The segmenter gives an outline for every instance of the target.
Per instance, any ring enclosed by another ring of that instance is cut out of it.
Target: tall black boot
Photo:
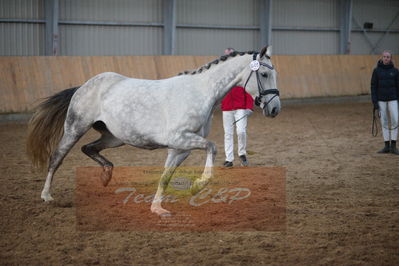
[[[385,145],[384,148],[377,152],[380,153],[389,153],[391,151],[390,148],[390,141],[385,141]]]
[[[390,152],[396,155],[399,155],[399,151],[396,147],[396,141],[391,140],[393,141],[391,141]]]

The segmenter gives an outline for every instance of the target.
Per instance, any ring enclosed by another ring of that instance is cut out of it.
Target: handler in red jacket
[[[247,117],[252,114],[252,112],[254,101],[251,95],[247,93],[243,87],[237,87],[232,88],[222,101],[221,106],[223,113],[223,125],[225,134],[224,137],[224,146],[226,158],[224,165],[226,167],[232,167],[234,159],[234,125],[236,126],[236,130],[238,142],[238,153],[242,166],[247,166],[248,164],[246,149],[247,136],[246,132],[247,122]],[[235,50],[232,48],[227,48],[224,54],[229,54]]]

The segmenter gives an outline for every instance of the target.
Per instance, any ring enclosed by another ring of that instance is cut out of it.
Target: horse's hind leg
[[[79,127],[81,128],[73,127],[69,127],[64,130],[64,134],[61,140],[58,145],[57,149],[54,151],[50,157],[50,161],[49,165],[48,172],[43,190],[42,189],[41,197],[44,201],[48,202],[53,200],[53,199],[50,193],[50,189],[53,177],[56,171],[61,164],[63,160],[67,154],[73,146],[88,129],[88,128]]]
[[[81,149],[83,153],[84,153],[98,163],[103,167],[103,171],[101,175],[101,180],[104,186],[107,186],[112,177],[113,164],[108,159],[98,153],[107,148],[111,148],[118,147],[124,145],[122,141],[114,137],[108,130],[104,128],[100,130],[94,127],[97,130],[101,132],[102,136],[97,140],[93,142],[83,146]]]

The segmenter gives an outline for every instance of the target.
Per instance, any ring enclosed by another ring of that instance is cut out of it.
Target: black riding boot
[[[391,141],[390,152],[396,155],[399,155],[399,151],[396,147],[396,141]]]
[[[385,145],[384,148],[377,152],[380,153],[389,153],[391,151],[390,148],[390,143],[389,141],[385,141]]]

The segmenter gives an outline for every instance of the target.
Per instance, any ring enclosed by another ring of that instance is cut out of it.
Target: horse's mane
[[[249,51],[243,52],[235,51],[227,55],[223,55],[213,61],[210,62],[202,66],[195,70],[187,70],[178,74],[179,75],[191,75],[198,74],[204,71],[204,70],[208,70],[212,65],[215,65],[219,63],[219,62],[223,62],[232,57],[234,57],[238,55],[241,56],[248,54],[251,55],[257,52],[253,51]]]

